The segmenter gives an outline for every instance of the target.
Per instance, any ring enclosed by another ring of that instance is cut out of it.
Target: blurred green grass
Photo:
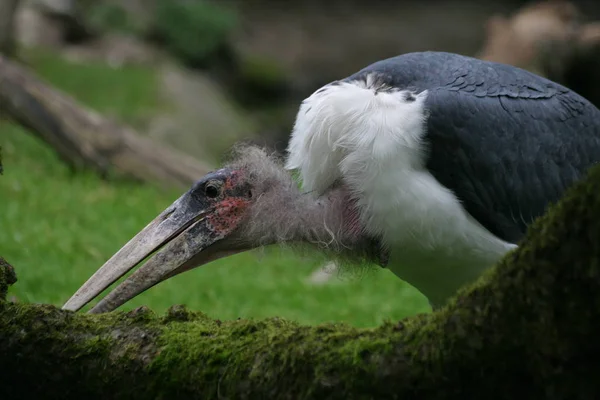
[[[179,196],[179,192],[161,190],[152,186],[115,181],[106,182],[88,172],[72,174],[48,147],[22,128],[7,122],[0,122],[0,145],[3,149],[4,175],[0,177],[0,254],[16,267],[19,281],[8,293],[21,302],[50,303],[60,307],[82,283],[129,239]],[[308,275],[327,260],[313,253],[299,255],[282,248],[266,248],[237,255],[180,275],[151,289],[121,308],[127,310],[144,304],[158,312],[163,312],[172,304],[183,304],[219,319],[282,317],[309,324],[343,321],[355,326],[367,327],[430,310],[427,301],[421,294],[386,270],[375,268],[364,271],[349,271],[335,276],[325,285],[312,285],[307,282]],[[129,67],[116,70],[97,64],[72,64],[51,54],[36,52],[27,55],[26,59],[41,76],[87,105],[129,123],[137,122],[145,115],[160,106],[156,99],[156,77],[151,68]]]

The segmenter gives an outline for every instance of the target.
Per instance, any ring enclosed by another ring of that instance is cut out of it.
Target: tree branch
[[[600,340],[600,218],[600,167],[596,167],[588,177],[572,188],[556,206],[534,224],[519,247],[473,285],[464,288],[447,306],[432,314],[420,315],[373,329],[357,329],[343,325],[304,326],[277,318],[258,321],[244,320],[221,322],[176,306],[160,317],[143,308],[128,313],[120,312],[92,315],[63,311],[49,305],[0,303],[0,398],[87,399],[239,398],[316,399],[400,398],[433,399],[513,399],[517,395],[532,399],[588,399],[600,396]],[[2,282],[11,283],[5,266]]]
[[[38,136],[56,150],[63,160],[76,169],[88,167],[105,176],[114,168],[123,175],[137,180],[158,182],[164,185],[187,188],[192,183],[212,169],[196,160],[138,134],[131,129],[120,125],[76,103],[74,99],[52,88],[26,69],[0,55],[0,108],[6,114]]]
[[[3,54],[7,56],[12,56],[16,48],[14,35],[15,27],[15,16],[20,0],[2,0],[0,3],[0,54]]]

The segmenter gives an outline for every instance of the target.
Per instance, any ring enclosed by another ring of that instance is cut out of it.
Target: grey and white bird
[[[261,246],[284,242],[307,242],[353,261],[381,264],[422,292],[434,306],[440,306],[462,286],[474,280],[519,244],[529,224],[600,160],[600,111],[584,98],[565,87],[516,67],[443,52],[416,52],[376,62],[346,78],[325,85],[302,102],[295,121],[284,165],[258,148],[240,149],[230,164],[202,178],[104,264],[62,307],[77,311],[157,249],[151,259],[92,308],[91,312],[108,312],[167,278],[225,256]],[[301,191],[287,170],[298,170],[303,187]]]

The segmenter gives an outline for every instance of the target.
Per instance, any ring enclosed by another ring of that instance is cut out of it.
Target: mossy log
[[[53,88],[24,67],[0,55],[0,110],[35,134],[56,150],[60,157],[74,169],[90,168],[105,176],[115,171],[120,175],[142,181],[157,182],[166,186],[187,188],[191,184],[209,171],[209,167],[191,157],[152,140],[137,133],[131,128],[121,125],[77,103],[73,98]]]
[[[174,306],[163,316],[142,308],[127,313],[120,311],[97,315],[68,312],[49,305],[21,304],[0,300],[0,399],[169,399],[216,398],[257,399],[499,399],[590,399],[600,397],[600,230],[600,166],[596,168],[532,226],[518,250],[512,252],[474,284],[462,289],[448,305],[436,312],[387,323],[372,329],[358,329],[341,324],[305,326],[278,318],[259,320],[216,321],[201,313]],[[2,294],[15,277],[5,265],[0,274]]]

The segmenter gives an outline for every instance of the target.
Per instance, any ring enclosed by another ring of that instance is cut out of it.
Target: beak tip
[[[95,272],[62,307],[62,309],[75,312],[80,310],[102,292],[158,249],[164,246],[162,250],[154,255],[139,269],[91,308],[87,313],[94,314],[110,312],[147,289],[170,276],[170,274],[191,258],[194,254],[189,244],[192,236],[199,233],[190,231],[201,222],[205,211],[204,205],[199,208],[194,204],[194,208],[189,205],[189,195],[186,193],[178,199],[132,238]],[[197,248],[202,248],[204,240],[192,241]],[[169,254],[169,258],[164,254]]]
[[[79,310],[71,306],[66,303],[61,308],[61,310],[68,311],[70,311],[75,312]]]
[[[79,293],[75,293],[71,298],[67,300],[61,308],[62,310],[69,311],[78,312],[85,304],[84,300],[83,302],[80,295],[79,297]]]

